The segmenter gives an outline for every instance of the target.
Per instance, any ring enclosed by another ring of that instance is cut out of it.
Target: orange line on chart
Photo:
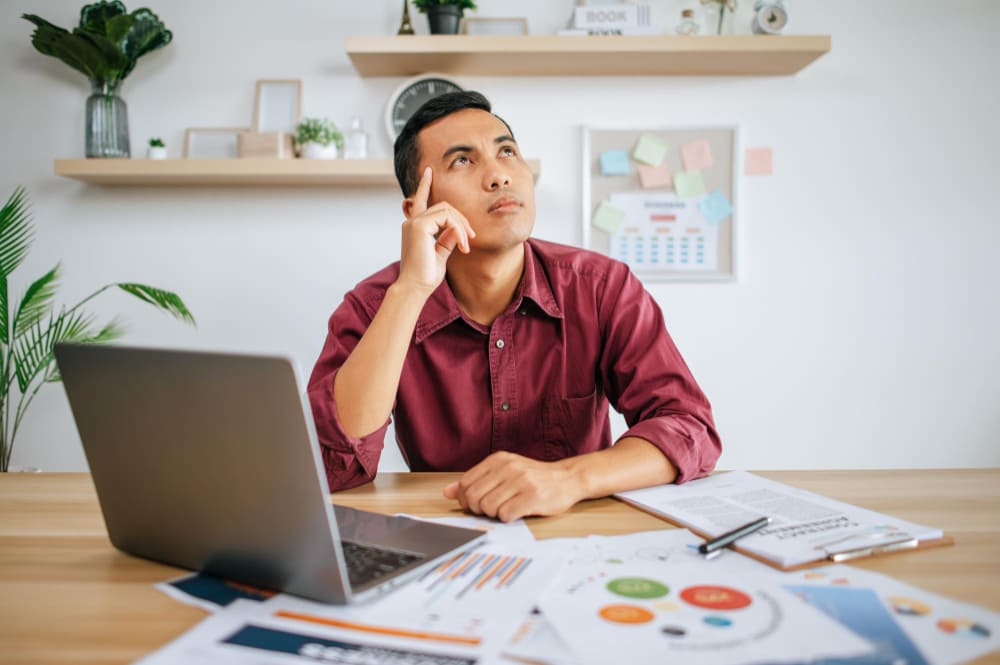
[[[497,588],[501,587],[515,572],[526,560],[525,558],[520,558],[502,577],[498,583]]]
[[[282,610],[275,612],[275,616],[364,632],[435,641],[477,645],[481,643],[480,638],[460,636],[388,627],[376,626],[352,622]]]
[[[476,555],[470,555],[467,561],[463,562],[462,565],[458,566],[449,576],[450,579],[454,579],[458,576],[478,559],[479,555],[475,554]]]
[[[484,576],[479,583],[475,587],[477,590],[484,586],[495,573],[511,556],[508,555],[499,560]]]

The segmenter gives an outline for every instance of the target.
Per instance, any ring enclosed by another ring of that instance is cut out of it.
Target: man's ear
[[[402,210],[405,216],[408,220],[410,217],[410,211],[412,207],[413,202],[411,197],[406,197],[402,202]]]

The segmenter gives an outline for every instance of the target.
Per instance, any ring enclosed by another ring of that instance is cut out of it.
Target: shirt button
[[[510,406],[508,402],[503,402],[505,403],[502,403],[501,407],[503,411],[508,411],[510,408]]]
[[[523,316],[527,314],[527,313],[525,309],[521,309],[520,312],[521,315]]]
[[[505,344],[503,340],[499,338],[496,342],[496,347],[500,349],[502,349],[503,348]]]

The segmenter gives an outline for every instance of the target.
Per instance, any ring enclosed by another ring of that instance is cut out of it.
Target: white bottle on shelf
[[[362,126],[362,122],[359,117],[354,116],[351,122],[351,126],[345,141],[345,159],[367,159],[367,135]]]

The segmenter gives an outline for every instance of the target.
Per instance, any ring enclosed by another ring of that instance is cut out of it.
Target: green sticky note
[[[668,147],[666,142],[656,136],[649,134],[643,134],[639,139],[632,155],[635,160],[653,166],[659,166],[665,159]]]
[[[700,171],[681,171],[674,174],[673,180],[675,190],[679,198],[683,200],[694,198],[705,194],[705,185]]]
[[[625,212],[606,201],[602,201],[594,213],[592,220],[592,225],[597,228],[605,231],[609,233],[613,233],[618,230],[625,217]]]

